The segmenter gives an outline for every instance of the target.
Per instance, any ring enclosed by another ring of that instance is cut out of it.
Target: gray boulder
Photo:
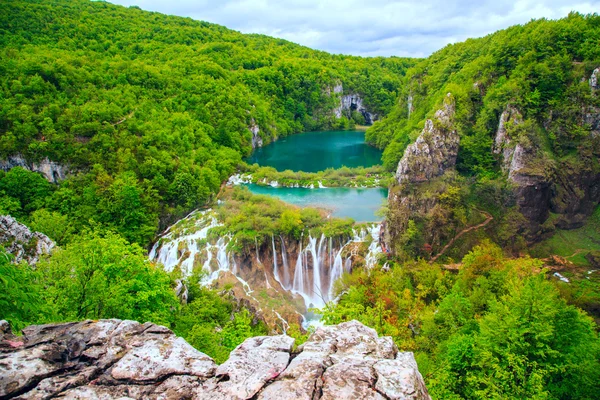
[[[389,337],[379,337],[375,331],[356,321],[321,327],[296,351],[292,350],[294,340],[286,335],[249,338],[231,353],[229,360],[218,367],[209,357],[193,348],[166,328],[149,323],[115,320],[101,320],[27,327],[20,338],[12,335],[6,321],[0,321],[0,398],[43,399],[58,397],[73,399],[354,399],[430,399],[412,353],[400,353]]]
[[[55,246],[54,242],[44,234],[37,232],[33,232],[26,226],[18,222],[12,216],[0,216],[0,246],[4,247],[6,251],[14,256],[14,262],[18,263],[24,261],[32,265],[36,264],[43,254],[49,254]]]

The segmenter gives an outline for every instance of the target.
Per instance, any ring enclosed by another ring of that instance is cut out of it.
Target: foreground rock
[[[250,338],[232,352],[229,360],[218,367],[210,357],[193,348],[166,328],[149,323],[115,320],[102,320],[53,325],[33,326],[24,329],[22,338],[13,336],[6,322],[0,321],[0,398],[41,399],[60,397],[71,399],[291,399],[430,399],[412,353],[400,353],[389,337],[379,338],[374,330],[356,321],[318,328],[308,341],[296,351],[292,351],[294,340],[286,335]]]
[[[30,264],[36,264],[42,254],[48,254],[55,246],[54,242],[44,234],[37,232],[33,232],[26,226],[20,223],[10,216],[0,216],[0,245],[9,253],[14,257],[13,261],[17,263],[24,261]]]

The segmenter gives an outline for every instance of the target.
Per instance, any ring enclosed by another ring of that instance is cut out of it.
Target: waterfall
[[[205,212],[193,212],[185,218],[177,223],[187,221],[200,216],[193,227],[187,229],[193,232],[177,236],[177,231],[170,227],[168,233],[162,236],[160,240],[154,245],[150,252],[149,259],[162,263],[167,272],[172,272],[178,265],[183,275],[188,276],[192,274],[195,261],[197,255],[200,251],[198,244],[199,240],[205,240],[210,229],[220,225],[215,217]],[[185,250],[179,255],[180,248],[185,248]]]
[[[281,244],[281,250],[283,266],[283,278],[282,285],[285,290],[289,290],[290,284],[290,275],[288,259],[285,244],[283,237],[280,236]]]
[[[285,289],[285,288],[280,279],[279,275],[277,259],[277,254],[274,240],[274,236],[272,234],[272,239],[273,259],[273,274],[276,281]]]
[[[379,226],[375,224],[364,228],[354,228],[349,239],[327,237],[323,234],[314,237],[310,234],[305,238],[304,232],[298,243],[298,252],[294,263],[290,264],[288,252],[290,245],[280,235],[280,249],[277,249],[274,235],[270,238],[273,257],[273,277],[269,275],[260,258],[260,245],[255,237],[255,255],[257,265],[263,269],[265,289],[276,290],[278,285],[271,284],[270,279],[274,278],[285,290],[301,296],[307,309],[311,307],[321,308],[329,301],[333,300],[334,283],[345,273],[351,272],[353,258],[356,254],[354,246],[351,254],[345,255],[347,246],[353,243],[370,241],[365,259],[366,268],[374,268],[381,251],[379,243]],[[162,263],[166,271],[170,272],[177,268],[181,270],[183,277],[190,276],[196,267],[200,267],[207,273],[200,283],[204,285],[209,285],[218,280],[222,273],[229,272],[237,278],[247,295],[251,296],[252,290],[245,279],[255,282],[247,267],[238,266],[233,255],[227,248],[232,239],[232,234],[225,234],[214,240],[208,240],[209,231],[213,228],[221,225],[217,220],[214,213],[209,210],[201,212],[194,212],[168,229],[150,251],[149,256],[152,260]],[[282,258],[279,263],[278,252]]]
[[[376,264],[378,256],[382,253],[382,250],[379,241],[380,229],[379,225],[373,225],[369,230],[369,234],[371,235],[372,241],[369,246],[367,255],[365,258],[367,268],[373,268]]]
[[[292,290],[293,291],[299,294],[301,293],[305,293],[304,276],[305,271],[304,270],[303,256],[302,243],[301,239],[300,244],[299,251],[296,263],[294,277],[293,281]]]
[[[257,237],[255,237],[255,243],[256,257],[257,261],[261,266],[262,264],[262,263],[259,256],[259,248],[257,240]]]
[[[335,281],[341,277],[344,272],[344,263],[341,254],[344,249],[348,243],[346,243],[340,248],[335,257],[330,273],[330,279],[328,292],[328,298],[333,300],[333,293],[334,285]],[[348,257],[347,261],[351,259]]]

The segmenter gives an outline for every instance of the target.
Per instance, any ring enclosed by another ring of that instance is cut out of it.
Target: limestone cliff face
[[[441,108],[435,113],[433,118],[427,120],[421,133],[414,143],[407,147],[398,165],[395,184],[390,190],[388,199],[390,212],[387,217],[386,230],[384,240],[392,252],[397,253],[401,250],[397,246],[409,226],[410,221],[420,221],[425,227],[423,231],[424,242],[430,244],[434,250],[442,247],[448,239],[448,217],[452,210],[447,210],[439,205],[439,198],[453,182],[455,178],[455,168],[459,147],[460,138],[454,126],[455,104],[453,96],[448,93]],[[434,188],[426,183],[436,181]],[[437,227],[437,223],[445,225],[444,227]]]
[[[365,121],[369,126],[380,117],[377,114],[372,112],[364,105],[364,101],[359,93],[355,93],[343,94],[344,91],[342,83],[336,83],[331,90],[329,87],[326,91],[329,95],[339,97],[339,103],[333,111],[336,118],[340,118],[345,115],[349,118],[354,111],[361,113],[365,119]]]
[[[528,221],[528,236],[534,240],[542,236],[546,230],[556,227],[563,229],[572,229],[582,226],[586,219],[593,211],[600,200],[600,166],[598,156],[600,145],[600,110],[594,107],[589,107],[584,110],[583,123],[589,125],[591,129],[590,135],[587,139],[588,146],[583,146],[578,149],[579,155],[576,161],[565,161],[558,164],[550,162],[538,144],[524,135],[520,137],[511,137],[510,131],[524,123],[520,112],[514,106],[508,105],[501,115],[495,138],[493,152],[501,156],[501,167],[514,187],[514,196],[519,210]],[[590,89],[595,96],[598,89],[598,77],[600,69],[596,68],[589,80]],[[548,219],[551,212],[558,216],[552,226],[542,226]]]
[[[584,117],[584,123],[589,125],[591,127],[592,135],[596,136],[600,136],[600,107],[589,107],[586,111]],[[589,80],[589,84],[593,95],[598,96],[598,92],[600,89],[600,67],[594,70]]]
[[[254,149],[259,148],[263,146],[263,140],[261,136],[259,135],[260,129],[255,120],[252,117],[251,122],[249,128],[252,134],[252,148]]]
[[[589,84],[592,90],[596,91],[600,89],[600,67],[597,67],[592,73],[589,80]]]
[[[248,339],[234,350],[224,364],[217,366],[211,358],[196,350],[181,338],[177,337],[167,328],[149,323],[141,324],[133,321],[101,320],[52,325],[32,326],[24,329],[22,338],[13,336],[6,321],[0,321],[0,398],[41,399],[58,397],[80,399],[272,399],[280,400],[305,399],[430,399],[412,353],[399,352],[390,337],[378,337],[375,331],[355,321],[319,328],[298,350],[293,350],[294,339],[285,335],[256,337]]]
[[[514,131],[523,124],[523,116],[517,108],[509,104],[501,114],[492,152],[501,156],[500,162],[502,169],[507,175],[507,179],[513,184],[516,202],[519,210],[529,222],[528,230],[530,235],[534,235],[538,233],[540,226],[549,216],[551,193],[551,171],[544,168],[545,164],[541,150],[523,134],[521,138],[517,137],[511,137],[510,131]]]
[[[55,246],[54,242],[44,234],[37,232],[33,232],[26,226],[18,222],[12,216],[0,216],[0,246],[4,247],[6,251],[14,256],[14,262],[18,263],[24,261],[32,265],[37,263],[42,254],[49,254]]]
[[[38,163],[31,163],[26,160],[20,155],[14,155],[16,156],[11,156],[6,160],[0,160],[0,170],[7,171],[15,167],[21,167],[31,171],[41,173],[49,182],[58,183],[66,178],[68,170],[65,166],[50,160],[47,157]]]
[[[493,153],[496,154],[502,154],[503,161],[502,166],[505,171],[510,168],[510,165],[515,149],[514,145],[512,145],[512,141],[508,134],[507,129],[509,125],[517,126],[523,123],[523,118],[520,112],[516,108],[509,104],[502,113],[500,119],[494,142]]]
[[[428,119],[422,132],[415,142],[407,147],[397,169],[396,178],[399,184],[425,182],[442,175],[448,170],[455,167],[459,146],[459,136],[452,123],[455,111],[455,104],[452,96],[449,92],[446,98],[443,107],[436,112],[433,119]]]

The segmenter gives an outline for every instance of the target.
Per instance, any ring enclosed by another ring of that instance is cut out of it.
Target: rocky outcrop
[[[415,142],[407,147],[397,169],[396,178],[399,184],[424,182],[442,175],[446,171],[455,167],[459,146],[459,135],[452,125],[455,111],[455,104],[452,96],[449,92],[442,108],[436,112],[433,119],[427,119],[422,132]]]
[[[263,140],[261,136],[259,135],[260,129],[255,120],[252,117],[251,122],[249,128],[252,134],[252,148],[254,149],[259,148],[263,146]]]
[[[6,160],[0,160],[0,170],[7,171],[15,167],[21,167],[31,171],[40,173],[50,182],[57,183],[65,179],[68,171],[66,167],[58,163],[45,158],[38,163],[30,163],[21,156],[17,155],[18,156],[11,156]]]
[[[599,90],[600,88],[600,79],[599,81],[600,75],[600,67],[595,69],[594,70],[591,75],[589,81],[590,88],[594,91]]]
[[[592,107],[588,107],[584,114],[584,123],[590,126],[591,130],[593,136],[600,136],[600,108],[591,106]],[[599,80],[600,76],[600,68],[596,68],[591,75],[589,82],[590,88],[593,95],[594,93],[597,97],[597,93],[600,89],[600,84]]]
[[[336,83],[333,89],[327,87],[326,93],[329,95],[340,96],[340,103],[334,110],[334,115],[338,119],[345,115],[350,118],[353,112],[358,112],[363,115],[366,124],[371,125],[374,121],[378,119],[378,114],[370,112],[364,104],[364,101],[360,95],[356,93],[343,94],[343,85],[340,83]]]
[[[44,234],[37,232],[33,232],[26,226],[18,222],[12,216],[0,216],[0,245],[9,253],[14,257],[13,261],[17,263],[24,261],[32,265],[37,263],[43,254],[49,254],[55,246],[54,242]]]
[[[298,350],[292,351],[294,340],[286,335],[249,338],[231,353],[229,360],[218,367],[209,357],[193,348],[166,328],[149,323],[115,320],[101,320],[54,325],[32,326],[23,330],[23,337],[14,337],[5,321],[0,322],[0,398],[41,399],[60,397],[78,399],[278,399],[430,399],[412,353],[399,352],[390,337],[379,338],[374,330],[355,321],[319,328]]]
[[[594,210],[600,199],[600,174],[597,157],[592,154],[586,156],[590,161],[562,162],[559,169],[549,161],[536,141],[537,134],[522,128],[517,137],[511,137],[511,132],[524,122],[522,115],[514,106],[508,105],[501,115],[493,149],[494,154],[501,154],[501,165],[509,182],[513,184],[514,198],[520,211],[528,221],[527,232],[530,239],[539,239],[546,229],[552,229],[551,225],[543,229],[541,225],[546,222],[551,212],[558,214],[553,225],[562,229],[570,229],[582,226],[586,219]],[[592,113],[594,117],[600,119],[598,113]],[[595,135],[592,130],[591,140]],[[583,147],[579,150],[586,152]],[[581,152],[580,157],[585,156]]]
[[[540,167],[543,163],[539,160],[537,147],[524,137],[520,140],[511,136],[510,131],[523,123],[523,117],[519,110],[512,105],[508,105],[501,114],[493,148],[493,153],[502,155],[501,163],[503,171],[507,173],[508,179],[514,186],[515,198],[520,211],[530,223],[529,230],[531,235],[539,230],[539,225],[545,221],[549,214],[551,191],[551,185],[545,172]]]
[[[496,154],[502,154],[503,163],[502,164],[504,170],[506,171],[510,170],[515,147],[508,133],[507,128],[518,125],[523,123],[522,115],[515,107],[508,105],[502,113],[500,119],[494,142],[493,153]]]

